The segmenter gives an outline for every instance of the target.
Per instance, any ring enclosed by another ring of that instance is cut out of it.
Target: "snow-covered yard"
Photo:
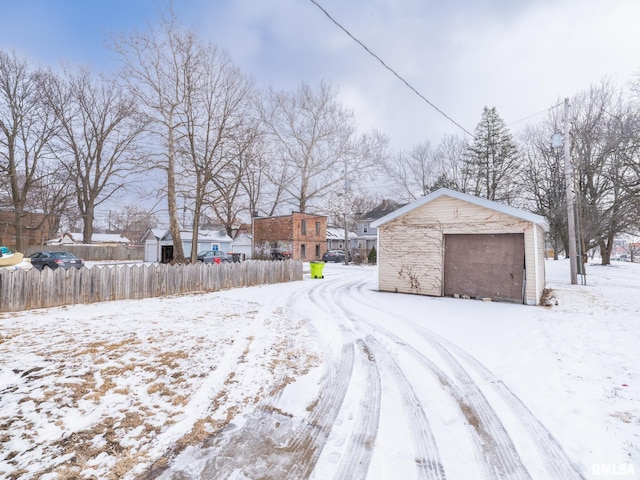
[[[323,278],[283,284],[172,298],[94,304],[0,315],[0,477],[13,479],[128,478],[340,479],[483,478],[604,478],[608,476],[640,476],[640,265],[620,262],[611,266],[587,265],[587,285],[570,285],[567,261],[547,261],[547,281],[560,303],[554,307],[540,307],[376,292],[376,268],[326,264]]]

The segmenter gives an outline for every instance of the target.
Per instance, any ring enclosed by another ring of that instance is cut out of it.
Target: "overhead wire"
[[[331,21],[333,23],[358,44],[371,56],[377,60],[381,65],[396,77],[407,87],[431,107],[453,124],[459,128],[468,135],[474,138],[474,135],[462,126],[434,104],[423,95],[395,70],[386,63],[376,54],[372,51],[361,41],[329,14],[316,0],[310,0],[313,4],[325,14]]]
[[[534,117],[550,111],[562,105],[565,102],[561,102],[557,104],[535,113],[527,116],[509,124],[508,123],[508,127],[516,124]]]

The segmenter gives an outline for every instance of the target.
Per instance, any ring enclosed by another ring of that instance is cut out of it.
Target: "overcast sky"
[[[467,130],[473,132],[484,106],[494,107],[514,132],[528,123],[541,121],[542,115],[530,117],[608,77],[624,87],[640,69],[640,35],[637,23],[640,18],[640,0],[318,0],[321,6],[432,103]],[[234,61],[259,84],[292,90],[303,81],[316,86],[323,79],[338,87],[343,103],[354,110],[362,130],[376,129],[388,135],[394,147],[407,149],[426,140],[437,144],[443,135],[464,133],[416,95],[341,30],[311,0],[173,0],[176,11],[185,24],[199,31],[203,37],[228,51]],[[156,21],[163,2],[149,0],[0,0],[0,49],[14,49],[35,62],[56,67],[62,62],[90,64],[100,70],[114,68],[113,54],[105,47],[109,36]]]

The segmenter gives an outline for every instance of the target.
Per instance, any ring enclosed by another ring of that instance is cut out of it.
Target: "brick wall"
[[[52,236],[55,230],[54,226],[57,219],[53,217],[47,217],[45,214],[26,212],[24,219],[23,243],[26,245],[41,245]],[[8,210],[0,209],[0,245],[8,246],[12,248],[16,245],[15,215],[13,210]]]
[[[291,215],[254,219],[254,238],[256,246],[264,245],[267,241],[271,247],[279,247],[283,250],[291,253],[291,258],[304,261],[319,260],[326,249],[326,237],[327,217],[318,215],[294,213]]]

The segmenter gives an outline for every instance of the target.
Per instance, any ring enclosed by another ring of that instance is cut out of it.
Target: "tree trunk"
[[[168,135],[168,153],[167,176],[167,196],[169,216],[169,223],[170,231],[173,243],[173,256],[172,263],[186,263],[183,245],[181,238],[180,227],[178,217],[175,171],[174,128],[172,125],[172,115],[170,115],[170,124]]]
[[[607,243],[603,240],[602,240],[600,241],[599,242],[600,251],[601,253],[602,265],[610,265],[611,256],[611,252],[609,247]]]

